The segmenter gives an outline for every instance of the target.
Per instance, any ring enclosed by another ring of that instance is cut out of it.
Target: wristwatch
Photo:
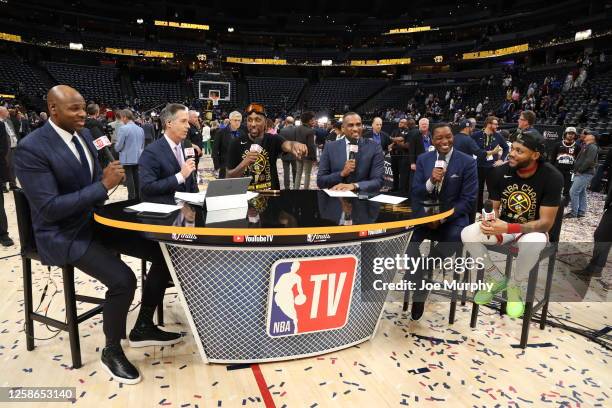
[[[355,186],[355,191],[357,191],[357,193],[360,189],[359,185],[357,184],[359,183],[353,183],[354,188]]]

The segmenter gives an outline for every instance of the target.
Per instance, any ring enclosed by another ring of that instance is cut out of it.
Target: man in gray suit
[[[295,141],[304,144],[308,147],[308,154],[301,158],[296,160],[296,175],[294,181],[294,189],[300,190],[301,185],[302,175],[304,175],[304,189],[307,190],[310,188],[310,180],[313,162],[316,161],[317,148],[315,142],[315,133],[313,128],[316,122],[314,112],[306,111],[301,114],[301,125],[296,127],[295,132]]]
[[[128,190],[128,199],[133,199],[138,198],[139,194],[138,175],[138,160],[144,148],[144,143],[145,137],[143,129],[134,123],[134,118],[132,112],[127,109],[122,111],[122,115],[121,119],[124,124],[118,130],[117,140],[115,146],[116,151],[119,153],[119,159],[122,166],[124,167],[126,175],[126,183]]]

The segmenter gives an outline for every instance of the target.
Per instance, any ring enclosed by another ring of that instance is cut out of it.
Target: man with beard
[[[251,177],[252,181],[249,186],[249,190],[280,190],[280,186],[276,164],[278,158],[282,152],[292,153],[298,160],[309,153],[306,145],[295,141],[287,141],[279,135],[273,135],[265,132],[267,115],[264,106],[258,103],[252,103],[246,108],[247,128],[247,134],[240,136],[232,141],[228,151],[227,168],[227,178]]]
[[[572,181],[572,173],[575,161],[580,151],[580,146],[578,146],[575,140],[576,138],[576,127],[567,127],[564,133],[563,140],[554,146],[551,156],[551,162],[562,174],[564,178],[563,193],[566,207],[570,200],[569,193]]]
[[[564,176],[550,163],[545,162],[542,156],[546,150],[544,138],[536,129],[518,133],[508,156],[508,162],[496,168],[491,175],[491,190],[490,195],[495,213],[495,220],[478,222],[470,225],[463,229],[461,236],[465,248],[473,258],[481,258],[485,267],[485,282],[492,284],[490,290],[482,290],[476,293],[474,300],[477,304],[488,304],[498,292],[506,290],[508,299],[505,312],[511,317],[521,317],[524,311],[522,292],[526,287],[527,277],[523,274],[529,274],[532,268],[539,260],[539,256],[548,241],[548,232],[553,226],[560,202]],[[510,282],[491,260],[486,245],[502,245],[515,242],[518,249],[514,280]],[[516,273],[522,274],[521,279],[517,279]]]

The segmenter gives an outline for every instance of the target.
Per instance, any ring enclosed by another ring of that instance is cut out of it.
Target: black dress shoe
[[[8,193],[9,191],[4,185],[1,189],[2,193]]]
[[[103,367],[111,376],[115,380],[121,383],[128,384],[138,384],[142,379],[138,370],[126,357],[120,345],[108,345],[102,351],[101,363]]]
[[[9,237],[8,236],[0,238],[0,244],[5,247],[13,246],[14,245],[14,241]]]
[[[574,215],[574,214],[570,212],[566,214],[565,214],[563,218],[567,219],[578,218],[578,215]]]
[[[167,346],[182,342],[182,334],[180,333],[168,332],[161,330],[155,325],[151,324],[152,325],[138,325],[133,328],[129,335],[129,343],[131,347],[138,348],[150,346]]]
[[[423,302],[413,301],[411,309],[411,320],[415,321],[419,321],[422,317],[424,313],[425,306],[425,302]]]
[[[19,187],[16,185],[11,185],[10,187],[9,185],[9,190],[12,191],[17,190]]]

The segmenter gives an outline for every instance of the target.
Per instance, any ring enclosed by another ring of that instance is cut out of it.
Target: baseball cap
[[[467,120],[461,120],[459,123],[459,128],[462,129],[469,127],[472,127],[472,124],[470,120],[466,119]]]
[[[576,135],[577,131],[576,128],[571,126],[566,128],[564,133],[575,133]]]
[[[545,139],[540,132],[534,129],[524,132],[519,132],[517,135],[516,142],[520,143],[531,150],[543,153],[546,151]]]

